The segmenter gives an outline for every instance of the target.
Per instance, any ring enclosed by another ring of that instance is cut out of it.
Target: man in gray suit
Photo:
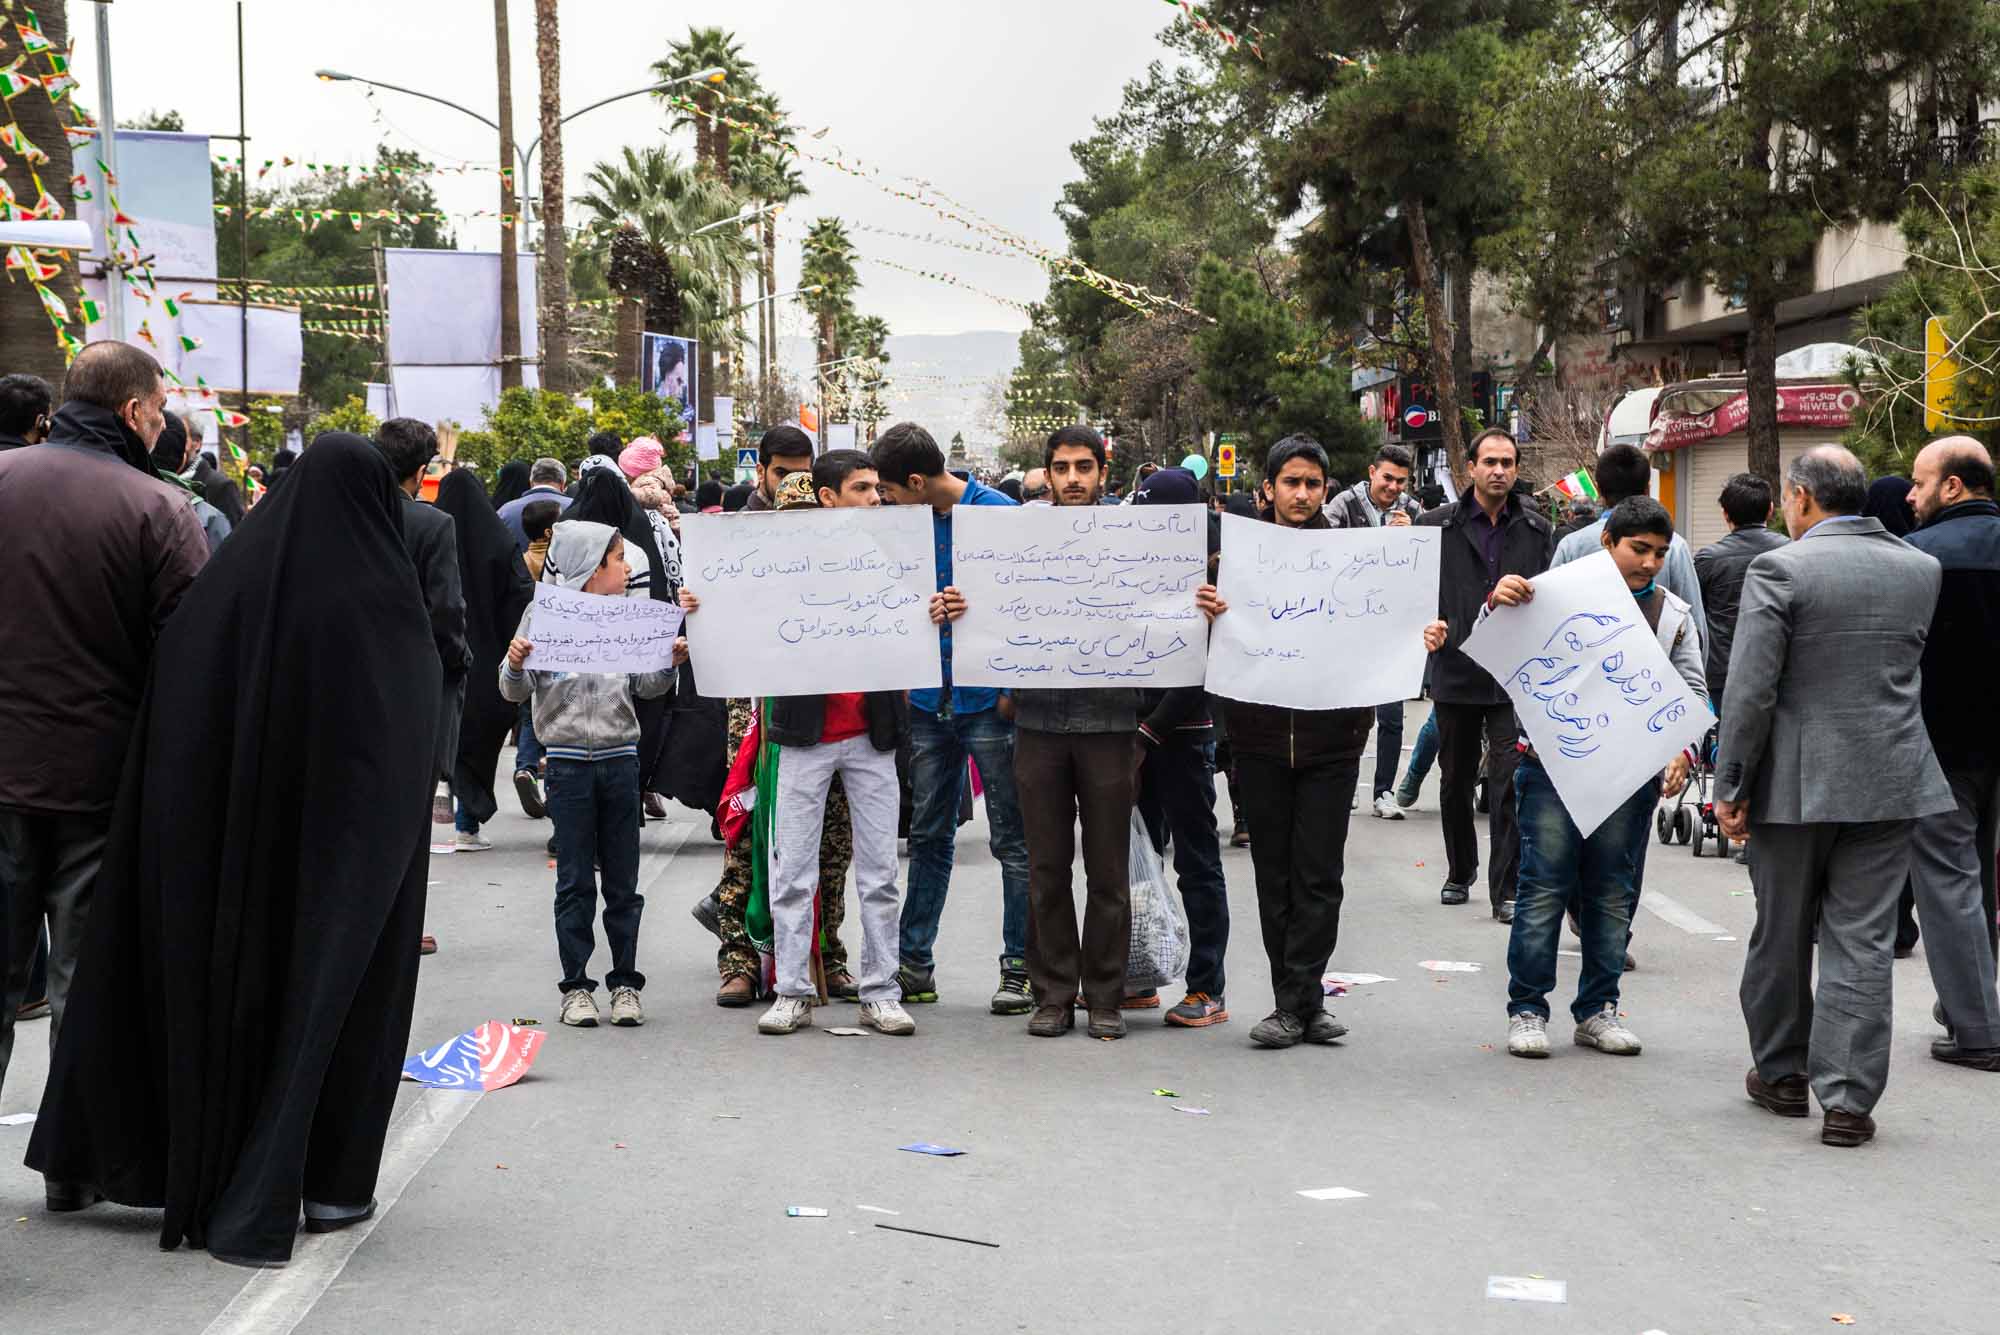
[[[1807,1079],[1824,1112],[1822,1143],[1855,1147],[1873,1136],[1872,1110],[1886,1086],[1891,1028],[1893,943],[1898,895],[1908,876],[1915,819],[1955,808],[1920,711],[1920,665],[1941,581],[1940,565],[1861,515],[1867,477],[1857,458],[1839,446],[1821,445],[1798,457],[1786,474],[1782,506],[1793,542],[1755,558],[1745,577],[1721,723],[1715,810],[1726,834],[1750,840],[1750,865],[1758,912],[1739,993],[1755,1063],[1745,1080],[1750,1099],[1780,1116],[1808,1116]],[[1816,924],[1820,965],[1817,997],[1811,989]]]

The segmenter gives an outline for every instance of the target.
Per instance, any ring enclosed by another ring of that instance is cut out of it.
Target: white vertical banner
[[[844,449],[851,450],[857,448],[856,443],[857,437],[855,423],[831,423],[826,427],[825,450]]]
[[[732,396],[715,396],[713,400],[714,418],[714,427],[717,435],[723,439],[733,438],[735,433],[733,415],[734,400]],[[714,457],[712,454],[702,457]]]
[[[1162,687],[1197,685],[1203,682],[1208,628],[1193,599],[1207,572],[1206,508],[1193,506],[959,507],[953,511],[953,583],[967,599],[967,613],[953,625],[953,681],[968,686],[1075,688],[1112,685]]]
[[[697,426],[695,440],[697,457],[706,460],[719,459],[720,449],[718,435],[718,425],[713,423],[705,423]]]
[[[1600,552],[1533,578],[1534,598],[1524,606],[1494,608],[1463,643],[1463,651],[1505,687],[1522,726],[1576,826],[1586,837],[1686,746],[1702,737],[1714,720],[1710,709],[1675,669],[1609,554]]]

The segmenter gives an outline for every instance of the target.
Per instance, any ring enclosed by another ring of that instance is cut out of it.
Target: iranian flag
[[[1595,502],[1600,499],[1598,491],[1587,470],[1577,470],[1554,483],[1554,490],[1567,499],[1573,502],[1584,501]]]
[[[41,80],[35,76],[21,71],[18,59],[13,66],[0,70],[0,99],[9,100],[31,88],[40,86]]]

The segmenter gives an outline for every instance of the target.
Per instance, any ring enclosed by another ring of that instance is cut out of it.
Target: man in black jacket
[[[909,733],[908,705],[902,691],[776,697],[762,726],[778,751],[770,896],[776,963],[776,998],[757,1026],[762,1034],[783,1035],[811,1025],[811,1007],[818,990],[811,977],[812,946],[816,933],[815,897],[821,888],[821,851],[829,790],[836,775],[841,779],[852,824],[856,909],[861,922],[860,1022],[887,1035],[910,1036],[916,1027],[902,1005],[897,975],[900,898],[896,881],[899,798],[896,752]],[[878,475],[868,455],[850,449],[821,454],[807,474],[790,476],[779,483],[777,510],[879,506]],[[687,594],[682,606],[696,612],[699,602]]]
[[[1170,833],[1177,879],[1188,921],[1191,945],[1184,999],[1165,1013],[1165,1023],[1177,1027],[1203,1027],[1226,1022],[1224,959],[1229,931],[1228,903],[1215,812],[1215,735],[1207,693],[1201,685],[1140,693],[1139,735],[1145,757],[1140,770],[1137,807],[1156,851],[1164,853]],[[1134,495],[1134,504],[1194,504],[1200,500],[1196,479],[1183,468],[1163,468],[1153,473]],[[1124,1008],[1158,1004],[1150,991],[1127,995]],[[1210,514],[1211,583],[1220,522]]]
[[[38,443],[47,437],[52,409],[52,391],[47,383],[32,375],[16,373],[0,377],[0,452]]]
[[[1494,919],[1511,924],[1518,855],[1513,779],[1518,731],[1514,713],[1500,684],[1462,652],[1463,643],[1499,580],[1508,574],[1531,578],[1549,568],[1553,542],[1549,523],[1513,491],[1518,472],[1518,445],[1507,431],[1495,428],[1482,431],[1470,444],[1470,487],[1466,498],[1422,515],[1420,525],[1444,528],[1448,536],[1441,542],[1439,615],[1447,627],[1446,647],[1432,661],[1432,693],[1438,726],[1442,818],[1448,865],[1440,902],[1447,905],[1465,904],[1480,863],[1472,806],[1483,740],[1485,746],[1490,838],[1488,882]]]
[[[2000,507],[1994,500],[1995,470],[1987,449],[1970,437],[1954,436],[1928,444],[1916,457],[1909,499],[1922,526],[1905,540],[1943,565],[1942,585],[1922,660],[1922,705],[1927,731],[1957,805],[1953,811],[1919,818],[1912,846],[1912,879],[1927,946],[1925,951],[1949,1035],[1931,1045],[1938,1060],[1987,1071],[2000,1071],[2000,1000],[1995,988],[1996,840],[2000,840],[2000,709],[1990,687],[1991,666],[2000,651]]]
[[[1788,538],[1767,528],[1774,506],[1770,483],[1760,476],[1745,472],[1727,477],[1718,501],[1731,530],[1729,534],[1695,553],[1694,562],[1707,618],[1706,675],[1710,702],[1719,709],[1723,695],[1743,584],[1750,564],[1760,554],[1785,544]]]
[[[1228,700],[1224,708],[1249,821],[1263,941],[1271,971],[1276,1009],[1250,1031],[1253,1042],[1268,1048],[1288,1048],[1300,1042],[1333,1043],[1348,1030],[1324,1009],[1322,978],[1335,947],[1344,892],[1342,878],[1351,804],[1358,784],[1361,756],[1375,712],[1371,707],[1325,710],[1300,710]],[[1271,446],[1264,473],[1265,519],[1284,527],[1321,530],[1333,527],[1321,509],[1330,472],[1324,449],[1309,437],[1294,434]],[[1197,603],[1211,618],[1228,613],[1227,606],[1209,585],[1198,594]],[[1443,643],[1442,626],[1426,632],[1427,647]]]
[[[381,423],[374,441],[389,463],[403,492],[401,523],[403,540],[419,575],[440,664],[440,708],[434,760],[439,778],[449,777],[455,761],[471,656],[466,634],[466,616],[457,551],[455,522],[450,515],[416,499],[423,472],[438,450],[433,428],[415,419],[397,418]],[[423,954],[436,952],[436,939],[426,933],[420,943]]]

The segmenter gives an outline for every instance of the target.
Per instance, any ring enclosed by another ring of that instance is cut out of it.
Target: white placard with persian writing
[[[954,684],[973,686],[1068,688],[1135,686],[1160,688],[1202,684],[1208,628],[1193,599],[1206,577],[1206,512],[1200,504],[1171,506],[1045,507],[961,506],[953,511],[952,582],[967,599],[967,612],[953,627]]]
[[[683,619],[679,605],[648,599],[593,594],[537,582],[528,636],[534,647],[524,664],[529,671],[621,674],[659,672],[671,666],[673,646]]]
[[[1464,652],[1506,687],[1522,726],[1575,824],[1586,837],[1682,749],[1702,737],[1714,720],[1708,706],[1677,672],[1608,553],[1599,552],[1534,578],[1534,600],[1522,607],[1494,609],[1463,643]]]
[[[1408,527],[1318,530],[1294,529],[1228,514],[1222,518],[1222,552],[1217,592],[1230,609],[1216,621],[1208,652],[1208,690],[1229,699],[1300,709],[1353,708],[1409,699],[1420,693],[1427,652],[1422,644],[1422,629],[1438,615],[1440,529]]]
[[[853,507],[772,513],[683,516],[682,525],[684,582],[702,601],[687,630],[694,671],[705,696],[735,697],[932,688],[941,686],[940,638],[929,618],[929,601],[937,586],[931,510],[927,507]]]

